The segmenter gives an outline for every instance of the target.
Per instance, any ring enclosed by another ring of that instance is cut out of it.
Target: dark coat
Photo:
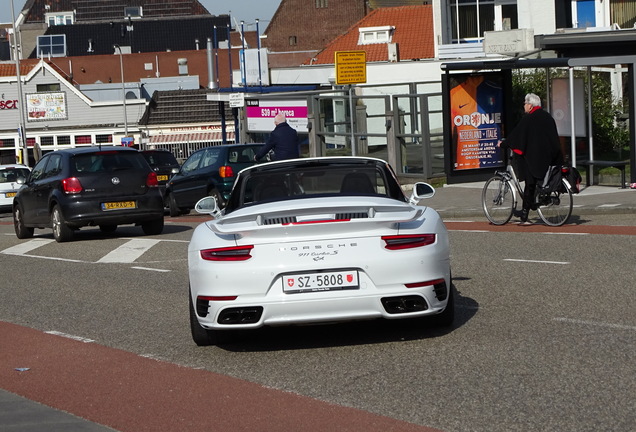
[[[540,108],[532,112],[524,115],[519,123],[505,141],[506,145],[515,151],[515,153],[522,156],[522,160],[525,161],[523,169],[520,176],[531,174],[535,179],[542,179],[547,171],[550,165],[559,165],[563,163],[563,157],[559,138],[555,121],[549,113]]]
[[[270,150],[274,150],[274,160],[280,160],[298,158],[299,156],[299,144],[297,131],[290,126],[289,126],[287,122],[282,122],[277,125],[271,133],[266,143],[256,155],[256,158],[259,159],[266,155]]]

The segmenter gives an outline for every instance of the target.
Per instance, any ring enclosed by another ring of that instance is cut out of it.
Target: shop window
[[[108,134],[107,135],[101,134],[103,135],[96,135],[96,143],[99,144],[113,143],[113,139],[112,135]]]
[[[57,136],[57,144],[60,145],[70,145],[71,143],[71,137],[69,136]]]
[[[40,145],[43,146],[53,146],[54,144],[54,136],[43,136],[41,137],[40,138]]]
[[[75,136],[75,144],[91,144],[92,142],[92,136],[88,135],[81,135],[79,136]]]

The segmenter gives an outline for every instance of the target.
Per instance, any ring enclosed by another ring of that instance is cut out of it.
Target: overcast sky
[[[245,30],[255,30],[254,21],[259,18],[259,30],[262,32],[268,26],[269,22],[279,5],[281,0],[199,0],[208,11],[214,15],[229,14],[233,21],[241,22],[241,20],[245,22]],[[0,23],[9,23],[12,21],[10,4],[5,7],[0,7]],[[27,0],[13,0],[15,15],[19,14]],[[6,0],[0,0],[4,6]],[[232,22],[233,28],[236,24]],[[252,23],[252,26],[247,26]]]

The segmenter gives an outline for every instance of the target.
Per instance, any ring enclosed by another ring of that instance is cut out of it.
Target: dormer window
[[[124,17],[126,18],[130,17],[131,18],[141,18],[143,15],[141,6],[129,6],[124,8]]]
[[[390,43],[392,40],[393,31],[395,30],[395,26],[380,26],[378,27],[363,27],[359,28],[359,37],[358,44],[361,45],[375,44],[386,43]]]
[[[45,19],[49,27],[60,25],[72,25],[74,22],[74,12],[56,12],[52,13],[45,13]]]

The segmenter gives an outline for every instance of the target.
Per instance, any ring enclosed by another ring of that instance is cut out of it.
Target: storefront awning
[[[189,143],[222,142],[223,140],[221,131],[215,131],[213,132],[199,132],[193,133],[171,134],[154,135],[149,138],[149,144],[174,144]],[[235,136],[234,131],[226,131],[226,137],[227,141],[234,141]]]

